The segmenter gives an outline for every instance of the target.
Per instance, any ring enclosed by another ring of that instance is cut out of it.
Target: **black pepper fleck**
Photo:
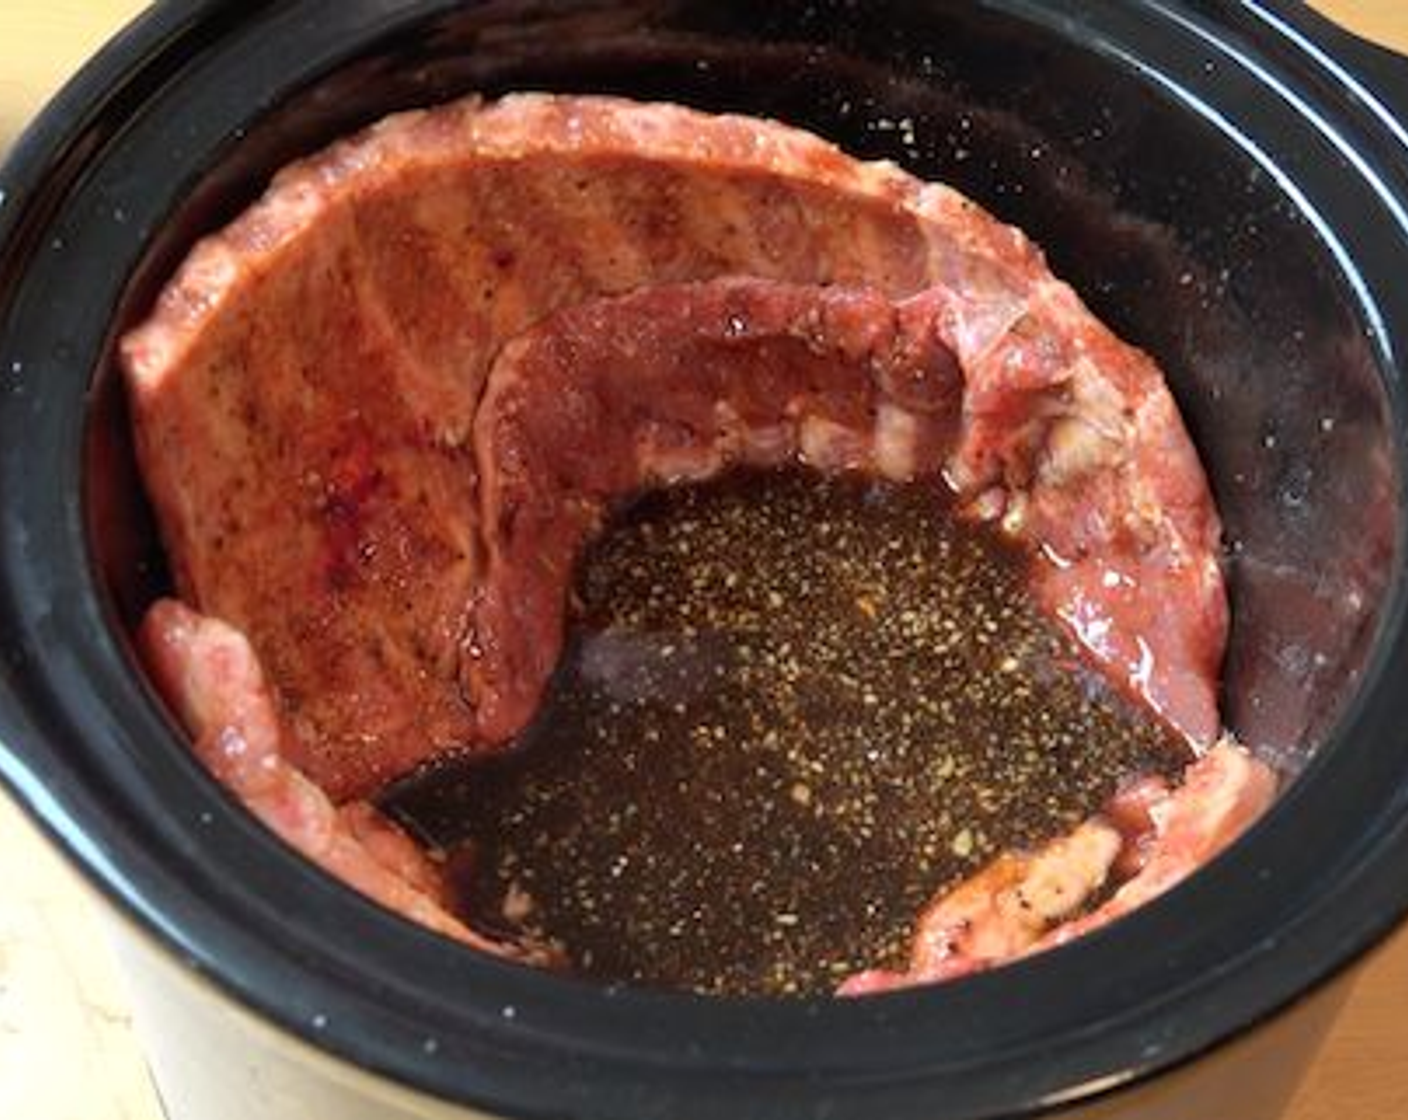
[[[1090,814],[1133,772],[1176,770],[1182,753],[1169,733],[1108,691],[1064,634],[1037,612],[1027,595],[1027,559],[989,532],[954,519],[944,490],[934,482],[907,485],[781,472],[748,473],[646,496],[619,514],[578,568],[570,644],[539,717],[512,753],[496,760],[445,764],[397,789],[388,807],[442,847],[469,847],[461,908],[488,929],[526,928],[564,943],[577,971],[606,980],[688,988],[706,993],[796,995],[826,992],[858,968],[902,964],[914,919],[930,898],[1008,848],[1038,844]]]

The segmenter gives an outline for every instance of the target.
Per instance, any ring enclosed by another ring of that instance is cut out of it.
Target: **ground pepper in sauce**
[[[945,489],[935,481],[898,485],[790,471],[746,474],[647,495],[617,517],[578,568],[571,639],[547,700],[512,754],[486,762],[446,764],[390,795],[388,807],[439,846],[466,845],[463,909],[480,928],[525,929],[560,940],[578,972],[601,979],[683,987],[707,993],[789,995],[827,992],[860,967],[902,966],[915,917],[935,892],[969,875],[1003,849],[1037,844],[1088,816],[1133,772],[1173,772],[1184,759],[1178,740],[1114,694],[1082,662],[1072,642],[1028,601],[1025,559],[990,532],[952,518]]]

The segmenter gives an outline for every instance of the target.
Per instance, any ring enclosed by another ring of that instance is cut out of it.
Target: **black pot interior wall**
[[[489,94],[523,88],[602,91],[775,116],[827,135],[857,155],[890,158],[924,176],[946,180],[1029,232],[1103,319],[1161,361],[1204,457],[1225,519],[1235,625],[1225,675],[1225,715],[1239,736],[1296,770],[1354,687],[1371,642],[1393,548],[1396,492],[1388,409],[1366,316],[1347,276],[1284,180],[1219,133],[1216,123],[1086,44],[1077,44],[1042,5],[947,3],[761,5],[743,0],[543,3],[499,0],[458,7],[397,30],[276,103],[229,141],[159,233],[133,280],[114,332],[141,315],[194,238],[226,221],[253,199],[276,167],[394,109],[426,104],[474,89]],[[164,580],[159,549],[136,482],[120,392],[109,368],[101,374],[89,431],[88,509],[100,568],[123,619],[130,624]]]

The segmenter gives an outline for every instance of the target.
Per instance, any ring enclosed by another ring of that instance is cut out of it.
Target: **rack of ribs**
[[[711,476],[733,465],[803,464],[951,487],[965,515],[992,522],[1032,551],[1032,593],[1114,683],[1204,751],[1218,740],[1217,679],[1228,624],[1217,517],[1201,466],[1158,367],[1099,323],[1026,237],[955,192],[884,163],[859,162],[818,138],[775,122],[600,97],[524,94],[397,115],[278,174],[264,197],[231,226],[201,242],[121,349],[141,465],[182,602],[248,641],[262,668],[219,678],[258,690],[270,759],[327,802],[313,817],[365,798],[424,763],[451,753],[501,749],[530,720],[561,649],[570,570],[612,501],[647,488]],[[152,657],[211,767],[296,847],[303,827],[256,794],[209,747],[223,732],[183,699],[181,661],[205,656],[201,627],[167,603],[154,609]],[[397,891],[370,891],[402,911],[430,912]],[[208,709],[253,711],[236,696]]]

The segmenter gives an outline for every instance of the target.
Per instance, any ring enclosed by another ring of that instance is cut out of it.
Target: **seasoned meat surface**
[[[1176,789],[1146,781],[1117,797],[1104,816],[1092,819],[1034,853],[1006,853],[976,875],[935,900],[917,922],[908,972],[872,971],[855,975],[841,986],[840,995],[864,995],[956,978],[1061,945],[1111,922],[1168,891],[1221,853],[1261,816],[1275,796],[1277,781],[1271,769],[1231,742],[1224,740],[1188,767]],[[1089,906],[1107,882],[1123,880],[1106,902]]]
[[[748,279],[653,287],[629,296],[585,303],[557,314],[508,344],[493,368],[476,427],[486,555],[471,626],[465,679],[486,739],[506,741],[530,721],[562,650],[567,590],[578,553],[616,500],[650,487],[714,476],[730,466],[776,467],[797,460],[824,471],[862,471],[900,481],[938,473],[956,430],[962,378],[954,356],[936,336],[922,295],[896,305],[870,289],[804,286]]]
[[[373,900],[411,920],[483,951],[544,965],[557,963],[548,949],[491,940],[468,927],[448,911],[447,889],[438,866],[393,822],[368,802],[354,801],[338,807],[285,757],[286,737],[257,658],[244,637],[223,622],[202,616],[177,602],[165,599],[154,606],[144,621],[139,641],[156,683],[191,735],[197,756],[213,775],[267,826],[300,853]]]
[[[911,442],[905,416],[881,410],[882,427],[856,425],[850,410],[898,402],[908,387],[864,388],[865,356],[804,359],[851,372],[842,424],[824,410],[796,432],[797,447],[851,465],[847,432],[887,433],[860,465],[889,473],[888,448],[905,447],[925,463],[941,445],[950,454],[943,471],[978,516],[996,518],[1049,555],[1035,590],[1104,666],[1196,742],[1216,736],[1215,682],[1226,622],[1215,516],[1202,472],[1155,366],[1099,325],[1023,236],[945,187],[920,182],[888,164],[861,164],[820,140],[776,123],[591,97],[524,95],[400,115],[281,173],[263,200],[230,228],[199,245],[149,318],[123,342],[141,463],[184,600],[246,632],[268,670],[286,732],[285,755],[335,800],[361,795],[448,749],[491,746],[522,716],[496,712],[475,623],[503,614],[533,633],[559,624],[494,595],[484,567],[519,546],[484,509],[504,463],[486,481],[480,403],[525,392],[505,344],[564,308],[579,306],[619,343],[608,299],[641,289],[734,277],[857,290],[861,317],[844,331],[885,333],[900,301],[915,298],[926,308],[925,346],[956,359],[964,391],[948,405],[953,442]],[[694,475],[717,456],[708,439],[657,429],[646,481]],[[721,347],[727,340],[697,329],[676,347],[623,364],[614,394],[659,381],[686,345]],[[793,342],[797,309],[843,296],[756,296]],[[767,432],[753,432],[753,457],[770,455]],[[518,348],[548,347],[558,324]],[[561,410],[557,430],[585,436]],[[722,296],[699,291],[698,315]]]
[[[242,219],[200,244],[122,349],[139,453],[182,600],[157,603],[140,635],[146,657],[208,768],[282,838],[374,900],[471,946],[537,963],[555,963],[552,948],[494,942],[451,914],[440,867],[366,799],[422,763],[450,752],[501,748],[531,720],[561,652],[572,566],[615,502],[648,488],[707,478],[731,466],[803,465],[948,487],[964,516],[994,523],[1030,550],[1034,597],[1073,632],[1104,674],[1206,752],[1174,790],[1155,778],[1133,784],[1098,816],[1034,852],[1012,852],[932,903],[919,921],[908,971],[862,973],[843,988],[851,995],[958,976],[1058,944],[1162,893],[1230,843],[1268,804],[1276,783],[1267,769],[1219,737],[1216,684],[1228,624],[1216,513],[1197,457],[1158,368],[1099,324],[1026,238],[957,194],[776,123],[603,98],[526,94],[399,115],[284,171]]]
[[[1136,873],[1122,884],[1112,897],[1087,915],[1052,929],[1035,947],[1041,949],[1057,946],[1109,923],[1173,888],[1225,850],[1268,809],[1277,791],[1277,778],[1270,768],[1230,742],[1222,742],[1187,769],[1179,786],[1148,806],[1149,830],[1134,841],[1142,849]]]
[[[476,569],[475,476],[468,441],[489,361],[506,340],[557,307],[650,284],[738,273],[810,282],[859,281],[894,295],[917,291],[961,259],[943,220],[967,204],[887,167],[861,164],[809,135],[743,118],[707,116],[671,106],[527,95],[487,104],[472,100],[392,119],[280,174],[264,199],[234,225],[198,246],[151,316],[123,344],[142,465],[183,599],[247,631],[268,667],[296,737],[291,754],[336,797],[365,793],[444,749],[475,745],[473,713],[460,696],[457,666]]]
[[[1213,691],[1226,617],[1214,548],[1218,527],[1197,460],[1158,372],[1146,358],[1103,337],[1047,340],[982,336],[983,312],[942,286],[896,302],[873,290],[720,279],[692,285],[662,285],[624,297],[585,302],[549,317],[510,343],[493,366],[476,427],[486,558],[467,646],[466,679],[486,740],[508,739],[527,723],[561,650],[565,591],[579,547],[594,530],[609,501],[655,485],[708,477],[733,464],[772,466],[796,459],[826,471],[857,470],[901,480],[949,469],[977,496],[969,510],[994,517],[1050,559],[1036,568],[1036,592],[1052,613],[1067,620],[1107,672],[1199,740],[1217,731]],[[1107,348],[1099,363],[1085,353],[1094,345]]]

